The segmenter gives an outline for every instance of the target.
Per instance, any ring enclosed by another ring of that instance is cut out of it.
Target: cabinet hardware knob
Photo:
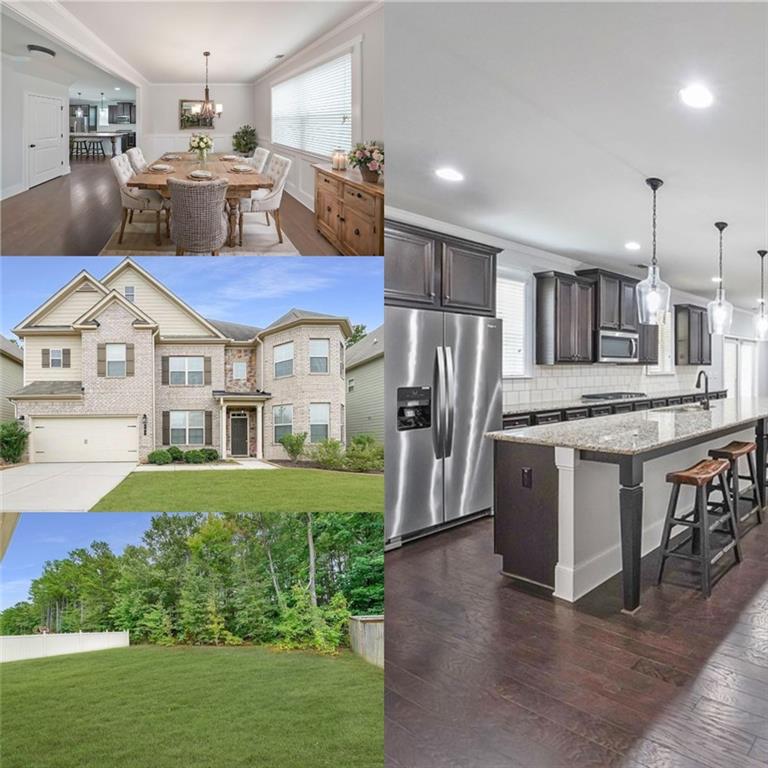
[[[327,206],[327,211],[330,212],[331,210],[331,206]]]
[[[362,194],[358,192],[357,195],[358,198],[362,198]]]
[[[360,231],[357,227],[354,231],[354,234],[358,236],[360,235]]]
[[[340,221],[344,222],[345,220],[345,218],[343,217],[339,217],[340,219]]]

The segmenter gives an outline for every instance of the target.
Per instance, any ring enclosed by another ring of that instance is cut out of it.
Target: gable
[[[58,301],[46,312],[35,320],[35,325],[69,325],[102,299],[104,293],[91,280],[84,280],[83,282]]]

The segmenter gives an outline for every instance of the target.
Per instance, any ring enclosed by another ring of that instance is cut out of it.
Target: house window
[[[233,380],[240,381],[246,380],[247,376],[247,363],[244,361],[234,361],[232,371]]]
[[[278,444],[283,436],[292,433],[293,417],[293,405],[279,405],[273,407],[274,442]]]
[[[309,408],[310,418],[310,443],[318,443],[329,438],[330,403],[311,403]]]
[[[329,373],[329,339],[310,339],[309,343],[310,361],[310,373]]]
[[[107,377],[126,377],[126,344],[106,344],[106,363],[107,367],[106,372]]]
[[[355,383],[355,379],[353,378],[349,378],[347,382],[347,392],[350,393],[354,391]]]
[[[62,359],[63,361],[62,349],[50,349],[50,368],[62,368],[63,366]]]
[[[184,386],[195,386],[204,384],[204,357],[170,357],[169,362],[169,382],[171,385]]]
[[[135,286],[125,286],[124,291],[124,296],[129,302],[134,303],[135,301]]]
[[[173,445],[203,445],[205,437],[204,432],[204,421],[205,417],[203,411],[170,411],[170,443]]]
[[[345,348],[343,342],[339,344],[340,350],[340,359],[339,357],[340,362],[339,366],[340,376],[344,378],[345,367],[344,362],[345,364]]]
[[[293,342],[288,342],[274,347],[274,374],[275,378],[279,378],[293,375],[294,346]]]
[[[350,149],[352,144],[352,79],[353,53],[349,51],[281,82],[271,88],[271,138],[274,143],[322,156],[330,156],[335,148]]]
[[[533,305],[532,274],[501,268],[496,283],[496,301],[497,315],[502,321],[502,377],[507,378],[524,378],[532,376],[533,356]]]
[[[658,328],[658,365],[647,365],[646,370],[647,375],[671,375],[675,372],[674,349],[674,325],[671,312],[666,312]]]

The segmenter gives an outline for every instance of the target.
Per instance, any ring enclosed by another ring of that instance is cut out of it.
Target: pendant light
[[[78,119],[83,117],[83,110],[81,105],[78,105],[75,111],[75,115]],[[81,98],[81,92],[78,92],[78,97]]]
[[[768,339],[768,313],[765,302],[765,257],[768,253],[768,250],[758,250],[757,252],[761,259],[761,275],[760,282],[761,290],[760,305],[755,316],[755,323],[756,335],[758,339],[763,340]]]
[[[657,253],[657,207],[656,198],[658,189],[662,186],[663,180],[656,178],[647,178],[646,183],[651,189],[653,194],[652,215],[652,261],[648,271],[648,276],[636,286],[639,319],[640,323],[650,325],[658,325],[663,324],[669,308],[671,291],[669,286],[661,280],[658,266]]]
[[[205,75],[204,98],[200,111],[200,117],[204,119],[211,119],[221,115],[223,111],[223,105],[217,104],[210,98],[208,82],[208,62],[210,55],[210,51],[205,51],[203,54],[205,58]]]
[[[730,330],[733,316],[733,305],[726,300],[723,278],[723,232],[728,225],[726,222],[716,222],[715,226],[719,232],[719,281],[715,299],[708,304],[707,308],[709,324],[709,330],[711,334],[723,335]]]

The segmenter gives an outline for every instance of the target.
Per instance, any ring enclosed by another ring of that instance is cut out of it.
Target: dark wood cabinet
[[[620,331],[637,332],[639,328],[639,321],[636,294],[636,288],[637,280],[626,276],[597,269],[588,269],[575,272],[579,277],[593,281],[595,285],[595,328],[600,329]]]
[[[621,289],[620,312],[620,330],[627,331],[638,331],[640,326],[636,295],[636,281],[623,279],[620,281]]]
[[[127,123],[136,123],[136,107],[134,102],[120,102],[116,104],[108,106],[108,120],[109,124],[116,124],[120,122]]]
[[[677,365],[710,365],[712,361],[711,347],[711,337],[708,326],[708,319],[706,309],[700,306],[684,304],[675,306],[675,357]]]
[[[594,301],[594,287],[591,281],[562,273],[549,272],[536,274],[537,305],[536,342],[537,364],[549,365],[560,363],[587,363],[593,361]]]
[[[384,230],[385,252],[385,301],[390,305],[418,307],[469,314],[495,316],[496,257],[498,249],[392,221],[386,221]]]
[[[639,363],[650,365],[658,365],[659,361],[659,327],[655,325],[638,324],[639,330]]]

